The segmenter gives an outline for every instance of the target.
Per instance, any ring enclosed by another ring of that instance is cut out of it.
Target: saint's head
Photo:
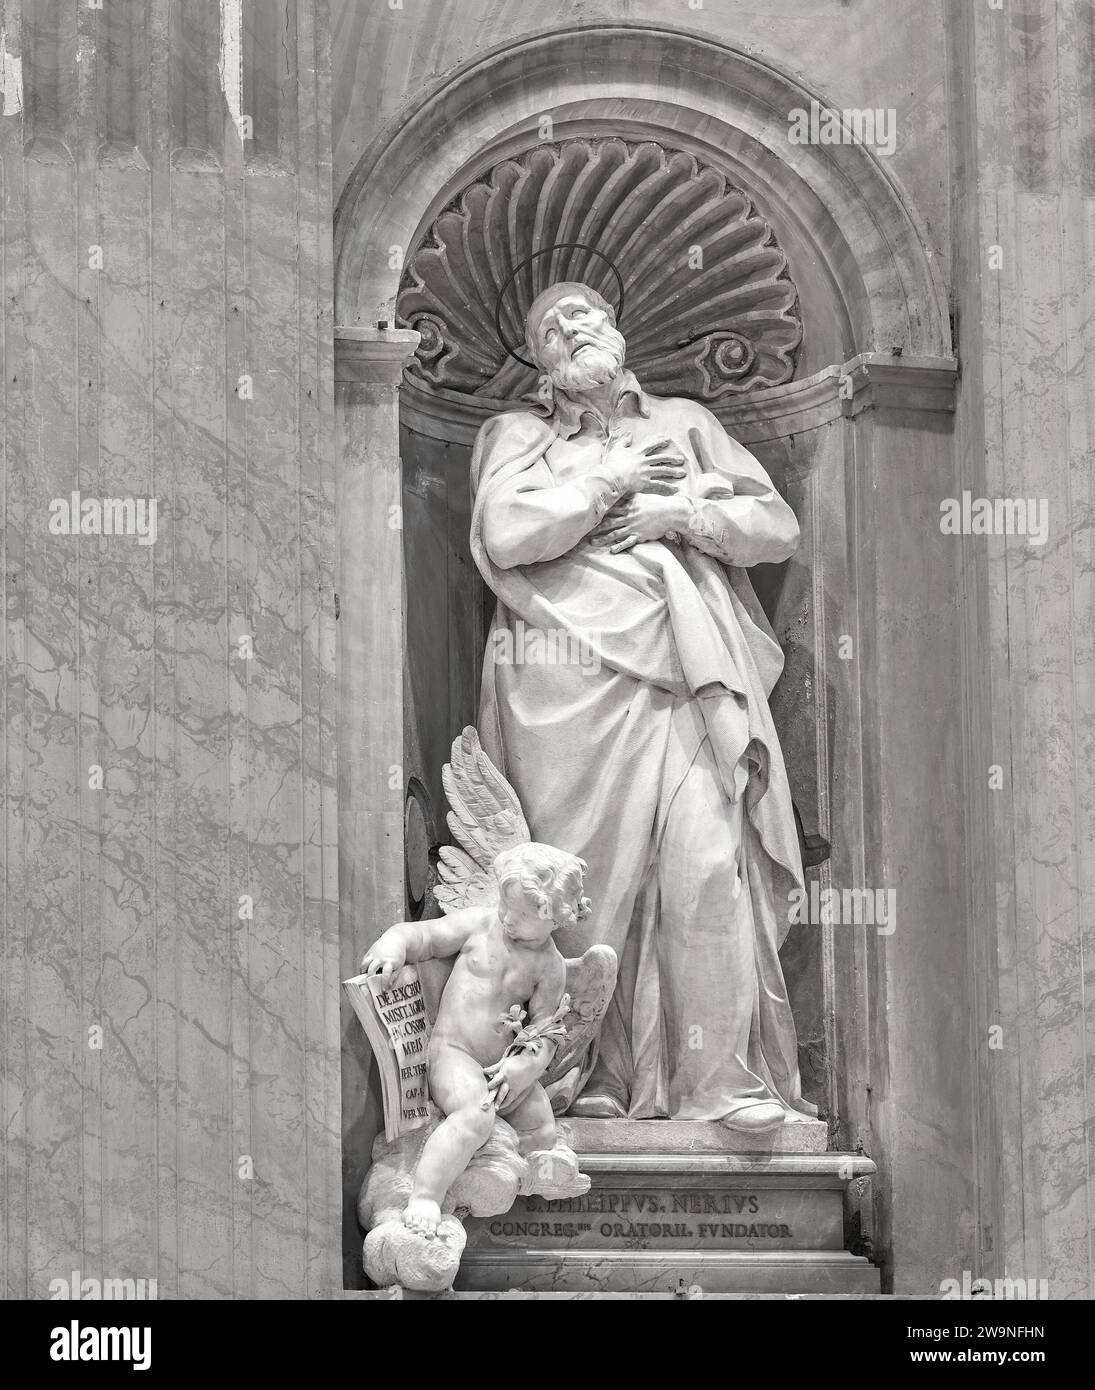
[[[615,312],[603,296],[588,286],[575,282],[562,282],[550,286],[533,301],[526,318],[526,341],[531,357],[561,390],[587,390],[611,382],[623,368],[626,341],[615,326]]]

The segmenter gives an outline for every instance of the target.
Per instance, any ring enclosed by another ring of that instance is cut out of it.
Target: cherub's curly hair
[[[552,920],[556,928],[573,926],[590,915],[593,905],[583,893],[586,862],[573,855],[546,845],[530,842],[504,851],[495,858],[493,868],[502,896],[515,886],[536,906],[539,916],[545,920]]]

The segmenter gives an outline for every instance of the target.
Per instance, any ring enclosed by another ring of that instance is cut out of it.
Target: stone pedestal
[[[467,1219],[467,1243],[455,1287],[464,1290],[521,1290],[537,1292],[670,1292],[682,1285],[710,1292],[879,1293],[879,1271],[865,1259],[845,1249],[846,1206],[876,1169],[863,1155],[824,1152],[826,1125],[815,1121],[786,1124],[772,1135],[743,1139],[714,1123],[579,1120],[570,1122],[572,1143],[593,1186],[585,1196],[559,1201],[522,1197],[505,1216]]]

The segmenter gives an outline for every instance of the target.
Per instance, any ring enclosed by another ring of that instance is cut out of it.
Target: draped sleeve
[[[793,510],[780,496],[762,465],[750,452],[728,435],[718,420],[703,407],[691,402],[688,432],[692,450],[703,472],[690,495],[691,513],[688,527],[680,537],[693,547],[729,566],[746,568],[759,563],[775,563],[786,559],[796,550],[800,531]]]
[[[516,475],[500,479],[488,490],[483,504],[482,523],[483,544],[489,559],[502,570],[554,559],[568,552],[597,524],[621,494],[621,486],[609,470],[557,483],[543,457]]]

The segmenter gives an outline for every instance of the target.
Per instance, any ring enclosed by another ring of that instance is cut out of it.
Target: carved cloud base
[[[590,1178],[579,1171],[577,1154],[563,1141],[569,1136],[561,1125],[554,1149],[521,1155],[516,1134],[504,1119],[496,1119],[491,1136],[450,1189],[443,1206],[443,1218],[434,1237],[425,1238],[406,1227],[401,1217],[410,1197],[416,1165],[425,1142],[440,1121],[436,1114],[429,1124],[390,1143],[381,1134],[374,1143],[371,1168],[362,1187],[358,1205],[359,1220],[367,1231],[362,1258],[368,1279],[381,1286],[399,1285],[414,1291],[439,1292],[452,1287],[466,1242],[463,1216],[488,1217],[507,1213],[517,1198],[534,1195],[553,1200],[582,1196],[590,1190]]]

